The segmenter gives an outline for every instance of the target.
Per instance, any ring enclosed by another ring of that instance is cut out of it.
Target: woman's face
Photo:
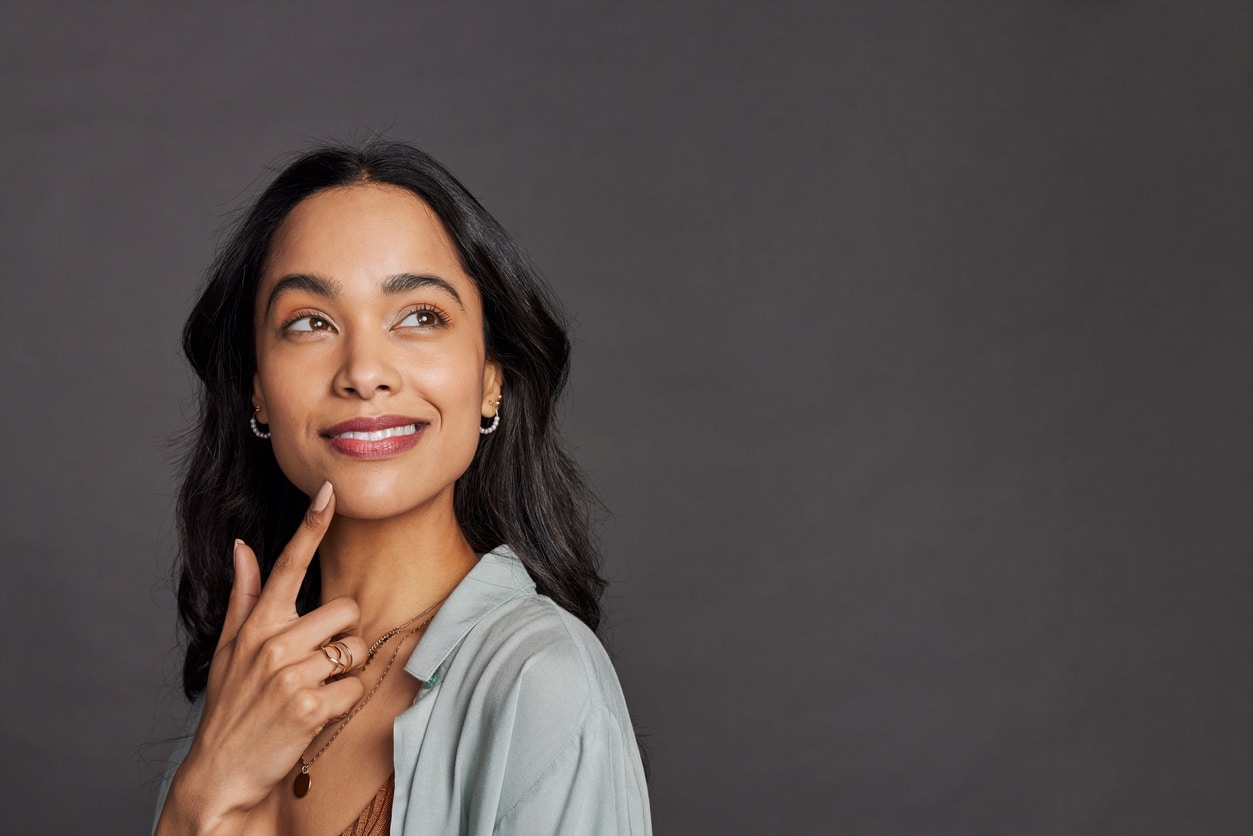
[[[325,479],[335,484],[337,514],[362,519],[383,519],[452,499],[453,482],[468,468],[479,442],[480,418],[495,415],[502,382],[499,365],[485,360],[481,299],[474,281],[463,272],[451,241],[434,211],[407,189],[372,184],[333,188],[315,194],[297,205],[275,232],[261,280],[254,317],[258,364],[253,395],[260,421],[269,425],[274,453],[283,472],[302,491],[312,496]]]

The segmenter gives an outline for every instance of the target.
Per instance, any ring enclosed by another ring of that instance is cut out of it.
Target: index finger
[[[275,561],[257,606],[270,608],[279,607],[285,611],[294,611],[295,602],[310,562],[333,517],[334,503],[334,492],[331,484],[328,480],[319,489],[296,532]]]

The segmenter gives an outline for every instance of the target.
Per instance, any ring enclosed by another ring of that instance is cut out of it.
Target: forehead
[[[300,274],[319,275],[343,284],[349,292],[377,291],[378,286],[389,277],[403,273],[433,274],[451,283],[465,299],[477,299],[477,287],[462,268],[454,245],[438,216],[425,202],[404,188],[377,184],[359,184],[319,191],[297,204],[275,231],[267,255],[258,297],[263,299],[269,287],[285,275]]]

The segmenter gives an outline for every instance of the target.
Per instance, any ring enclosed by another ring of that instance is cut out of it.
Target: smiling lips
[[[406,416],[381,416],[372,418],[362,417],[345,421],[323,430],[321,434],[334,449],[347,455],[359,458],[379,458],[394,455],[414,447],[419,441],[426,422]]]

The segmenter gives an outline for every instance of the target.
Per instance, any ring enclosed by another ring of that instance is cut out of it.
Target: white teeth
[[[380,441],[391,437],[411,435],[417,431],[415,423],[372,432],[348,432],[335,436],[336,438],[369,441]]]

